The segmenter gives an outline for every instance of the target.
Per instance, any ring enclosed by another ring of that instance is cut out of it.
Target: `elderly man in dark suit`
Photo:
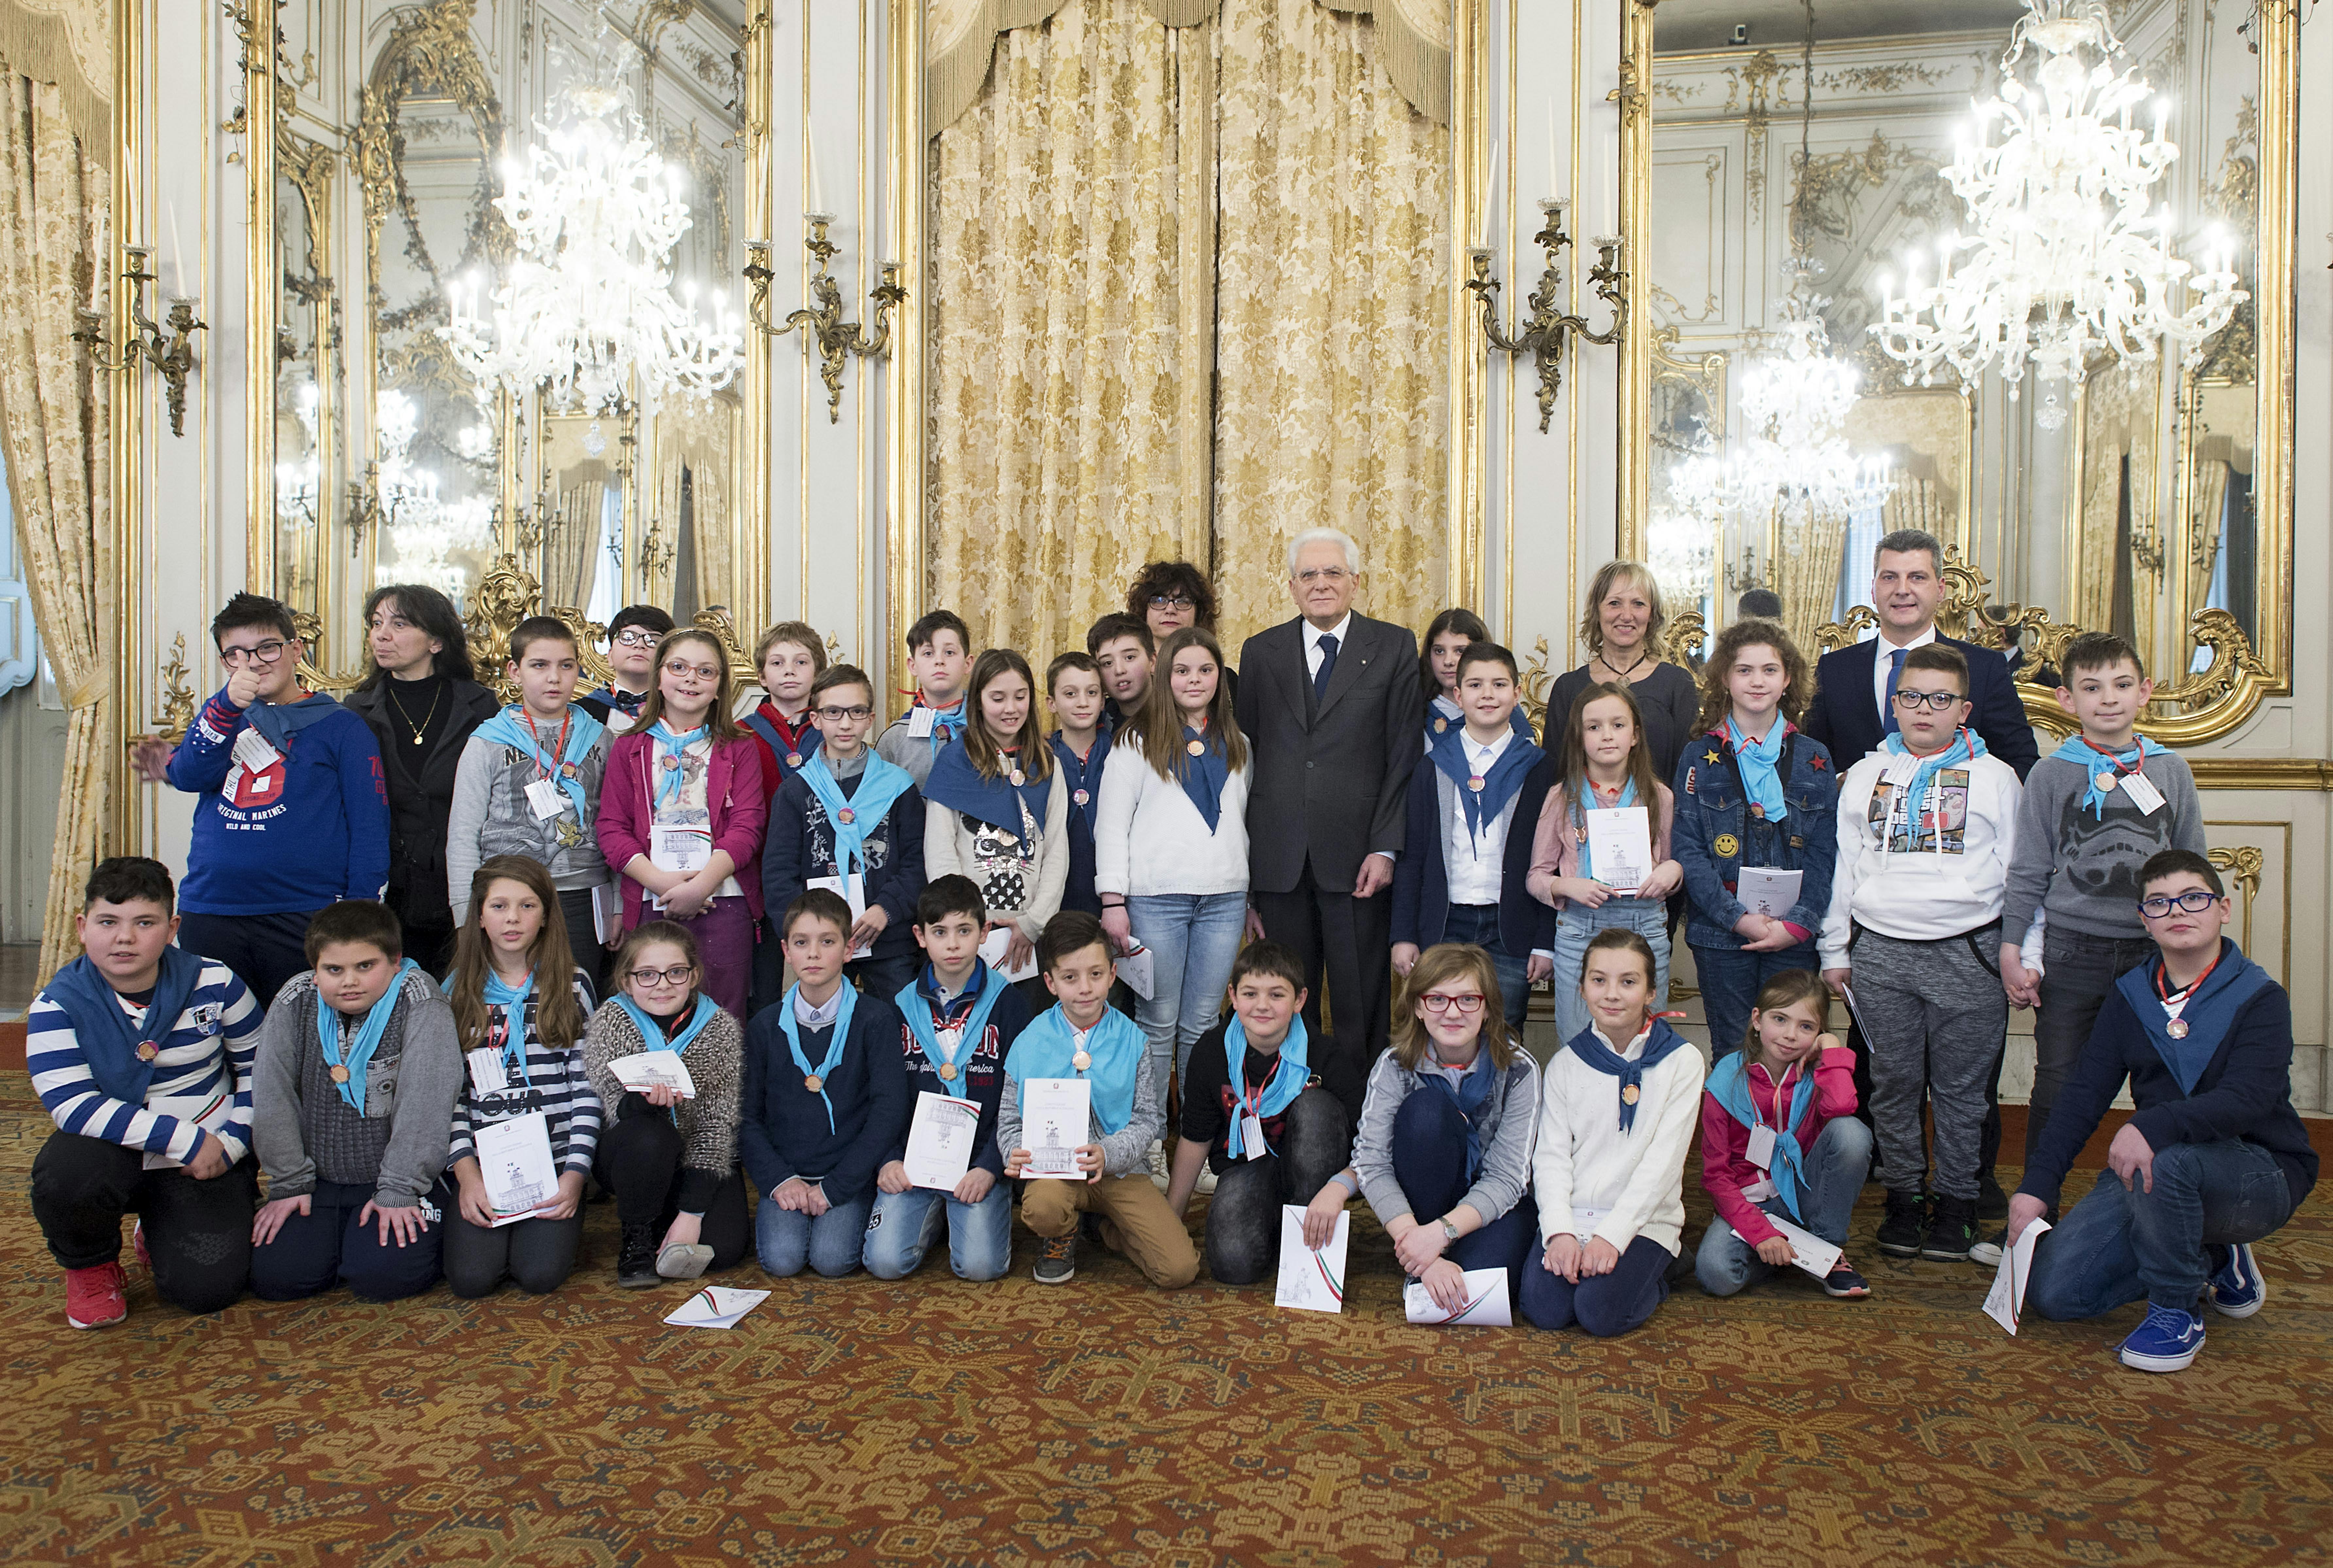
[[[1358,1123],[1368,1069],[1389,1039],[1391,899],[1394,858],[1405,849],[1405,804],[1423,720],[1415,639],[1406,628],[1352,613],[1360,555],[1354,540],[1334,529],[1300,533],[1289,548],[1290,588],[1300,616],[1247,639],[1241,653],[1235,712],[1254,756],[1247,822],[1251,850],[1251,926],[1294,950],[1308,975],[1307,1028],[1322,1040],[1320,1009],[1324,969],[1336,1025],[1334,1052],[1314,1068]]]

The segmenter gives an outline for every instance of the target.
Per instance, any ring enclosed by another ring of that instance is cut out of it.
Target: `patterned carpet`
[[[1866,1303],[1832,1303],[1799,1279],[1724,1304],[1684,1286],[1644,1330],[1618,1343],[1503,1330],[1426,1331],[1401,1324],[1389,1245],[1373,1225],[1357,1225],[1351,1298],[1342,1319],[1275,1311],[1267,1294],[1202,1286],[1161,1296],[1115,1257],[1083,1256],[1072,1286],[962,1285],[936,1260],[913,1283],[790,1281],[730,1334],[661,1327],[682,1293],[616,1291],[610,1209],[592,1209],[583,1274],[557,1296],[368,1307],[343,1296],[191,1320],[162,1309],[133,1265],[130,1322],[103,1334],[74,1334],[22,1194],[46,1123],[19,1079],[0,1091],[0,1391],[6,1402],[0,1562],[168,1564],[1063,1564],[1318,1568],[1330,1564],[2239,1564],[2333,1559],[2333,1403],[2328,1403],[2333,1304],[2328,1201],[2317,1198],[2264,1256],[2271,1301],[2246,1324],[2214,1319],[2198,1367],[2172,1379],[2125,1372],[2107,1353],[2137,1311],[2089,1325],[2031,1324],[2013,1342],[1979,1315],[1984,1270],[1882,1262],[1869,1246],[1876,1190],[1855,1249],[1877,1293]],[[748,1263],[728,1283],[769,1285]]]

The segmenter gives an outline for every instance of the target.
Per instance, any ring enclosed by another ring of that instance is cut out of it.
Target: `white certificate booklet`
[[[968,1172],[981,1107],[974,1102],[919,1090],[903,1160],[909,1181],[913,1186],[952,1191]]]
[[[1797,904],[1804,875],[1801,871],[1744,866],[1738,872],[1737,896],[1748,911],[1773,918],[1784,918]]]
[[[1133,951],[1117,959],[1115,968],[1116,976],[1144,1000],[1153,999],[1155,990],[1155,956],[1150,949],[1138,945]]]
[[[2002,1325],[2011,1336],[2017,1335],[2024,1296],[2028,1286],[2034,1250],[2040,1237],[2052,1228],[2044,1219],[2037,1219],[2026,1227],[2014,1246],[2004,1249],[1995,1276],[1982,1310]]]
[[[553,1200],[558,1191],[558,1177],[549,1138],[546,1114],[538,1112],[477,1127],[474,1135],[477,1161],[497,1228],[530,1218],[534,1209]]]
[[[679,1052],[653,1049],[614,1058],[608,1063],[609,1070],[628,1091],[644,1093],[656,1086],[667,1086],[677,1090],[683,1098],[694,1098],[696,1094],[692,1077]]]
[[[1437,1325],[1512,1326],[1507,1271],[1499,1268],[1464,1270],[1465,1304],[1457,1313],[1446,1312],[1434,1298],[1422,1282],[1406,1286],[1404,1297],[1407,1318],[1409,1323]]]
[[[208,1133],[216,1133],[228,1123],[233,1112],[233,1095],[224,1088],[204,1095],[160,1095],[147,1101],[146,1107],[151,1111],[197,1123]],[[141,1170],[180,1169],[183,1162],[166,1154],[149,1152],[142,1155]]]
[[[831,892],[843,898],[850,909],[854,927],[867,912],[863,875],[852,874],[846,877],[810,878],[807,887]],[[872,942],[853,948],[848,956],[850,961],[867,957],[872,951]]]
[[[1019,969],[1005,969],[1004,959],[1012,933],[1011,928],[1000,927],[988,932],[979,950],[981,958],[1007,980],[1015,982],[1031,978],[1038,972],[1033,950],[1026,961]]]
[[[1595,879],[1620,893],[1631,894],[1651,875],[1654,865],[1648,809],[1642,806],[1593,809],[1585,812]]]
[[[1823,1240],[1783,1218],[1769,1214],[1769,1222],[1793,1248],[1792,1264],[1819,1280],[1825,1278],[1842,1256],[1842,1248]],[[1733,1232],[1740,1238],[1740,1231]]]
[[[1090,1109],[1090,1083],[1087,1079],[1028,1079],[1022,1084],[1020,1102],[1023,1145],[1032,1156],[1023,1173],[1026,1177],[1082,1179],[1085,1174],[1076,1164],[1076,1149],[1089,1142]]]
[[[728,1330],[772,1294],[768,1291],[708,1286],[700,1290],[685,1304],[661,1321],[669,1325]]]
[[[1302,1230],[1304,1206],[1283,1205],[1276,1305],[1284,1308],[1339,1314],[1343,1304],[1350,1214],[1339,1211],[1330,1243],[1316,1251],[1304,1244]]]

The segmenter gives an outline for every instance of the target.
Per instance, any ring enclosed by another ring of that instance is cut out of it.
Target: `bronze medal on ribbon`
[[[1447,727],[1447,719],[1437,716],[1434,722],[1434,729],[1437,734],[1446,732]]]
[[[1083,1072],[1090,1068],[1091,1062],[1090,1054],[1083,1050],[1079,1050],[1073,1054],[1072,1060],[1073,1068],[1077,1071]]]
[[[1074,792],[1073,798],[1075,804],[1081,807],[1089,803],[1090,798],[1089,791],[1083,789],[1080,789]]]
[[[671,756],[665,756],[660,760],[660,765],[663,770],[669,771],[677,770],[680,765],[678,759]]]
[[[2166,1026],[2166,1032],[2174,1040],[2185,1038],[2189,1032],[2189,1026],[2183,1017],[2170,1019]]]
[[[1762,805],[1755,803],[1752,803],[1749,808],[1750,816],[1755,819],[1762,820],[1765,816],[1765,811]]]
[[[938,1076],[945,1081],[953,1081],[956,1075],[956,1068],[953,1063],[942,1062],[937,1066]]]
[[[149,1040],[140,1042],[135,1053],[141,1061],[150,1062],[156,1060],[159,1053],[159,1048],[156,1042]]]
[[[1485,789],[1487,780],[1483,776],[1477,775],[1469,778],[1467,788],[1472,791],[1479,794]]]
[[[837,815],[838,820],[842,824],[847,826],[855,822],[856,813],[853,808],[847,806],[840,808]]]
[[[328,1069],[331,1078],[336,1084],[344,1084],[350,1081],[350,1070],[345,1065],[334,1064]]]
[[[564,778],[574,779],[580,777],[580,770],[576,764],[570,762],[562,764],[560,771]]]
[[[816,1095],[821,1092],[822,1087],[822,1079],[820,1076],[813,1074],[805,1077],[803,1081],[806,1091]]]
[[[1010,781],[1013,788],[1018,789],[1025,785],[1026,776],[1022,770],[1016,769],[1010,775]]]
[[[797,751],[790,751],[786,756],[785,760],[786,765],[790,768],[798,769],[802,766],[803,759],[801,753]]]
[[[1205,748],[1203,741],[1196,739],[1193,739],[1186,743],[1186,751],[1189,755],[1195,758],[1203,755]]]
[[[1638,1085],[1629,1084],[1621,1087],[1620,1095],[1623,1104],[1633,1105],[1638,1102],[1641,1092]]]

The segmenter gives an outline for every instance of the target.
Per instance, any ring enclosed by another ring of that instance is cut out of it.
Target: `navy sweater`
[[[360,715],[341,708],[287,737],[281,761],[255,778],[234,764],[232,751],[245,715],[226,701],[224,688],[206,703],[168,764],[167,777],[176,788],[197,795],[187,873],[178,891],[182,912],[229,915],[313,912],[344,899],[379,899],[389,872],[390,820],[381,762],[373,733]]]
[[[2271,982],[2244,1004],[2191,1095],[2184,1095],[2126,996],[2110,988],[2070,1080],[2060,1092],[2019,1190],[2054,1206],[2071,1162],[2097,1127],[2127,1076],[2136,1110],[2131,1122],[2156,1152],[2172,1145],[2241,1139],[2271,1152],[2282,1170],[2296,1209],[2315,1184],[2319,1162],[2290,1100],[2290,1079],[2293,1046],[2290,997],[2282,987]]]
[[[926,882],[923,843],[926,811],[919,791],[910,786],[897,798],[882,822],[872,827],[862,842],[865,896],[869,906],[885,909],[888,923],[873,944],[869,958],[881,961],[915,949],[912,927],[917,902]],[[788,770],[771,801],[761,865],[764,910],[774,925],[812,879],[837,876],[833,827],[814,793],[795,770]],[[855,798],[865,775],[863,770],[836,780],[845,798]]]
[[[925,1092],[977,1102],[981,1110],[970,1166],[1002,1176],[1004,1162],[995,1137],[1004,1057],[1032,1017],[1018,987],[1008,985],[992,1008],[982,1039],[964,1066],[962,1079],[954,1085],[942,1080],[902,1018],[899,1032],[904,1057],[908,1111],[886,1160],[904,1161],[916,1094]],[[928,962],[919,968],[912,1004],[925,1008],[936,1031],[943,1022]],[[970,1012],[984,982],[985,965],[976,963],[966,994],[946,1009],[947,1020],[960,1024]]]
[[[1049,744],[1062,772],[1072,807],[1068,825],[1069,866],[1061,908],[1099,915],[1103,908],[1095,886],[1096,862],[1094,830],[1103,766],[1111,746],[1111,735],[1108,728],[1099,729],[1094,741],[1082,763],[1056,730],[1049,738]],[[1081,804],[1076,798],[1080,790],[1087,797]]]
[[[1390,913],[1392,941],[1427,947],[1442,941],[1450,907],[1446,858],[1449,832],[1440,807],[1439,770],[1427,759],[1412,772],[1407,803],[1407,851],[1396,860]],[[1511,958],[1552,950],[1557,912],[1529,895],[1526,884],[1540,814],[1557,776],[1556,759],[1544,757],[1532,769],[1516,796],[1503,850],[1498,922],[1501,946]]]
[[[843,1057],[823,1083],[824,1098],[804,1087],[804,1074],[793,1058],[775,1006],[763,1010],[747,1028],[737,1148],[749,1177],[764,1199],[790,1178],[820,1182],[830,1205],[848,1203],[870,1193],[878,1169],[904,1134],[912,1105],[906,1076],[896,1069],[895,1044],[903,1026],[888,999],[863,994],[856,999]],[[802,1050],[814,1068],[826,1056],[832,1028],[814,1030],[797,1026]]]

